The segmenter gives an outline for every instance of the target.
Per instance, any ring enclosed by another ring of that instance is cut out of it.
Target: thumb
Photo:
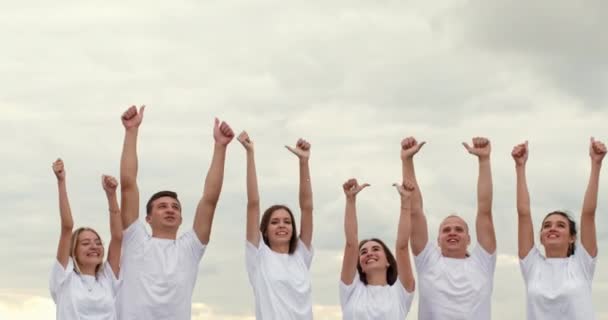
[[[426,143],[426,141],[423,141],[419,143],[418,149],[420,150]]]
[[[463,142],[462,143],[462,144],[469,153],[472,153],[472,148],[467,144],[469,143]]]
[[[219,127],[219,123],[220,123],[219,119],[216,117],[215,116],[214,123],[214,127],[217,128]]]
[[[294,154],[297,155],[296,151],[293,147],[286,145],[285,144],[285,148]]]
[[[145,105],[142,105],[139,110],[140,117],[143,119],[145,109]]]
[[[365,184],[361,185],[361,189],[363,189],[367,187],[368,187],[372,186],[368,183],[363,183]]]
[[[592,145],[595,141],[595,140],[593,136],[591,137],[590,138],[590,142]]]

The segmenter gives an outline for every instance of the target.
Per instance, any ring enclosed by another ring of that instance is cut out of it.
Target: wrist
[[[485,163],[490,161],[490,156],[488,155],[486,156],[480,156],[478,157],[479,163]]]
[[[227,146],[227,144],[223,144],[217,141],[215,141],[214,146],[215,149],[218,150],[226,150]]]

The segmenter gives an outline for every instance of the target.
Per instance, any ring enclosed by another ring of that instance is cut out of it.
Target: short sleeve
[[[300,239],[299,238],[297,247],[295,253],[301,258],[302,258],[306,265],[309,270],[310,268],[314,254],[314,250],[312,246],[309,249],[304,242]]]
[[[128,228],[123,231],[122,250],[123,254],[131,251],[142,245],[144,241],[149,235],[143,223],[140,219],[136,219]]]
[[[57,298],[60,296],[63,289],[65,287],[66,281],[73,272],[74,267],[72,258],[70,257],[67,264],[64,269],[60,262],[56,260],[52,268],[50,277],[49,286],[51,295],[56,304],[57,302]]]
[[[532,273],[534,268],[537,264],[542,258],[542,257],[537,247],[533,247],[523,259],[520,259],[520,266],[523,277],[527,285],[527,283]]]
[[[354,292],[355,292],[356,288],[364,284],[360,281],[360,280],[358,272],[356,272],[353,280],[350,285],[345,284],[341,279],[339,282],[339,295],[342,308],[344,311],[344,308],[348,303],[351,299]]]
[[[178,247],[192,260],[190,261],[198,263],[202,258],[204,254],[206,247],[200,240],[196,234],[195,230],[190,230],[179,237],[178,243]]]
[[[414,256],[414,260],[416,267],[417,273],[424,273],[430,266],[434,264],[439,260],[440,256],[439,248],[428,240],[427,243],[422,251],[416,256]]]
[[[246,241],[246,248],[245,252],[246,256],[246,267],[249,279],[253,285],[253,278],[256,271],[259,265],[259,258],[261,247],[265,245],[262,238],[260,236],[259,241],[257,248],[252,242]]]
[[[597,259],[597,255],[595,258],[591,256],[580,242],[577,242],[575,251],[574,256],[575,261],[580,265],[585,277],[586,281],[592,282],[594,275],[595,267]]]
[[[122,279],[118,279],[114,273],[109,263],[106,261],[103,265],[102,273],[104,278],[109,284],[110,289],[111,287],[113,297],[116,297],[116,295],[122,283]]]
[[[399,305],[401,310],[403,314],[408,314],[413,300],[414,295],[414,291],[409,293],[398,278],[397,281],[391,286],[391,290],[393,290],[398,298]]]
[[[472,252],[471,257],[481,268],[485,272],[489,275],[493,275],[495,270],[496,263],[497,257],[496,251],[491,254],[486,251],[478,242],[474,248]]]

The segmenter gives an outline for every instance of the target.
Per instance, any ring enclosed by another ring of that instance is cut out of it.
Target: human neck
[[[465,259],[467,256],[466,250],[465,252],[458,251],[442,250],[442,254],[444,257],[456,259]]]
[[[380,270],[375,270],[377,271],[373,271],[366,273],[366,278],[368,286],[369,285],[382,286],[387,285],[386,272],[384,269],[382,273]]]
[[[278,244],[272,244],[270,247],[272,251],[283,254],[288,254],[289,252],[289,243],[282,243]]]
[[[565,258],[568,256],[567,252],[567,248],[565,251],[564,248],[558,247],[548,246],[550,247],[545,246],[545,254],[547,258]]]
[[[95,272],[97,266],[87,265],[78,265],[80,272],[82,275],[86,275],[95,276],[96,273]]]
[[[177,231],[178,230],[166,230],[158,228],[159,229],[153,229],[152,232],[152,237],[157,238],[163,239],[174,240],[176,239]]]

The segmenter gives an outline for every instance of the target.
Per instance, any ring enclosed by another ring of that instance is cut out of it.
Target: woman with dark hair
[[[77,319],[85,319],[116,320],[115,299],[118,288],[118,280],[121,251],[122,228],[120,212],[117,201],[116,194],[117,182],[115,178],[108,176],[102,176],[102,184],[106,194],[109,206],[111,239],[108,249],[108,258],[106,263],[103,262],[104,254],[104,248],[99,235],[94,229],[83,227],[79,228],[72,232],[73,226],[73,221],[67,193],[63,160],[59,159],[53,163],[53,170],[57,178],[59,195],[59,202],[61,222],[61,232],[57,254],[57,259],[51,272],[50,281],[50,289],[51,295],[57,307],[56,312],[56,319],[60,320]]]
[[[520,264],[527,290],[527,320],[557,319],[580,320],[594,319],[591,290],[597,254],[597,243],[595,221],[595,214],[597,203],[599,177],[602,161],[606,153],[606,145],[591,138],[589,149],[591,161],[591,172],[582,207],[580,244],[577,245],[576,223],[566,212],[556,211],[547,214],[543,220],[540,231],[540,241],[545,250],[545,257],[534,245],[534,234],[531,215],[529,194],[526,180],[525,167],[528,157],[528,145],[527,141],[514,147],[512,153],[516,165],[517,181],[518,241]]]
[[[312,217],[313,206],[310,173],[308,162],[310,155],[310,143],[300,138],[295,147],[285,147],[299,158],[299,201],[301,212],[301,229],[298,237],[294,215],[288,207],[283,205],[273,205],[265,211],[260,222],[260,206],[254,155],[254,144],[246,132],[242,132],[237,139],[244,146],[247,156],[247,198],[246,263],[249,279],[254,291],[255,299],[256,319],[307,320],[312,320],[312,306],[310,269],[313,253],[311,244],[313,224]]]
[[[396,259],[386,245],[380,240],[375,238],[363,240],[358,244],[358,226],[356,214],[356,197],[358,193],[369,185],[365,184],[359,185],[356,179],[351,179],[342,184],[346,199],[344,226],[346,241],[342,267],[340,287],[340,297],[343,319],[352,320],[356,319],[401,320],[407,316],[412,302],[415,283],[410,260],[408,246],[411,224],[411,196],[414,186],[411,182],[405,182],[397,188],[401,197],[401,205],[396,244]]]

